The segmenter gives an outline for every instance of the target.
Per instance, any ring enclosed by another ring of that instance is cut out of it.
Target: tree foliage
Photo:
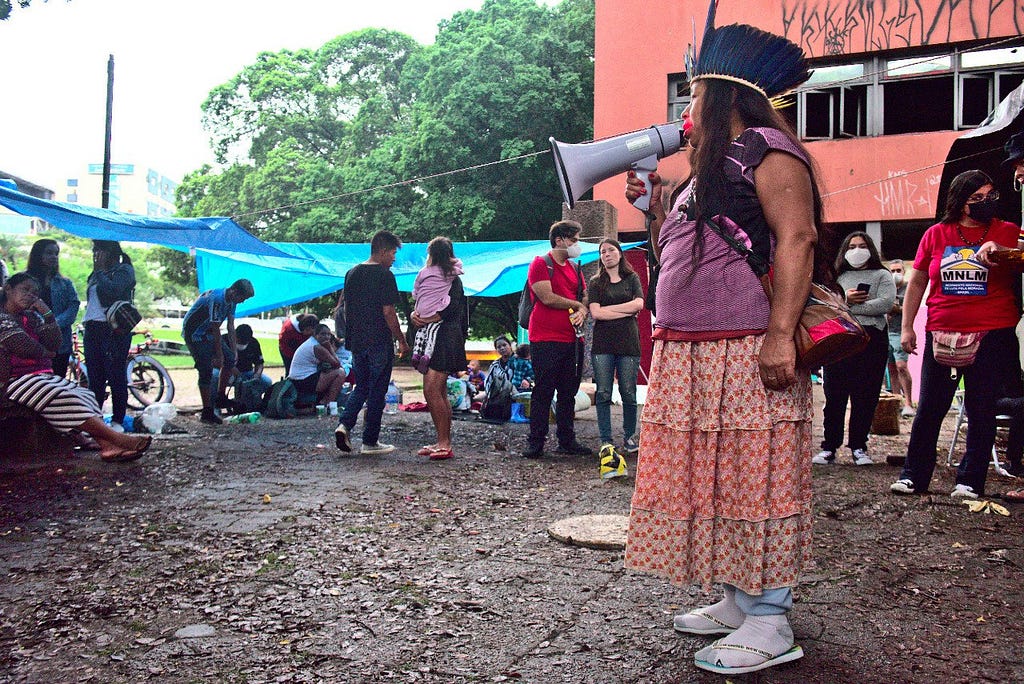
[[[212,90],[203,106],[205,126],[221,168],[202,167],[188,176],[178,190],[178,208],[184,216],[229,215],[264,240],[362,242],[380,228],[391,229],[406,241],[424,241],[441,234],[458,241],[542,238],[560,214],[561,198],[548,150],[548,136],[575,143],[592,137],[594,0],[565,0],[554,8],[535,0],[485,0],[480,10],[461,11],[440,24],[435,44],[423,47],[404,34],[381,29],[366,29],[340,36],[318,49],[264,53],[228,82]],[[177,277],[186,275],[170,255],[166,271]]]

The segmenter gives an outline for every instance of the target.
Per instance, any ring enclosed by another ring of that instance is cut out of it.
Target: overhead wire
[[[430,174],[385,184],[363,188],[287,205],[236,214],[230,218],[235,219],[283,211],[321,203],[334,201],[371,192],[412,185],[423,182],[548,154],[551,150],[542,150],[512,157]],[[998,148],[988,150],[902,172],[823,194],[823,198],[871,186],[890,179],[904,177],[951,163],[990,153]],[[860,82],[867,78],[884,73],[889,69],[884,68],[851,78],[827,82],[795,90],[787,98],[800,93],[840,86],[847,83]],[[956,51],[956,55],[988,49],[1004,44],[1013,42],[1020,43],[1022,36],[1012,36]],[[948,55],[924,57],[920,60],[904,63],[900,68],[905,68],[935,61]],[[645,131],[647,127],[624,133],[594,139],[585,142],[596,142],[614,137]],[[675,119],[665,123],[677,123],[683,119]]]

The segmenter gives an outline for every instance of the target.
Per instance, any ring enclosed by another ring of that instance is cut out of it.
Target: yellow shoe
[[[615,448],[613,444],[603,444],[600,449],[599,455],[600,461],[600,466],[599,471],[601,479],[609,479],[628,476],[628,472],[625,459]]]

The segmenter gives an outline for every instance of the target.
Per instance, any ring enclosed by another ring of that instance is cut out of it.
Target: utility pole
[[[104,209],[109,207],[111,164],[112,113],[114,69],[114,58],[111,53],[108,58],[107,69],[107,94],[106,101],[105,134],[101,199],[101,205]]]

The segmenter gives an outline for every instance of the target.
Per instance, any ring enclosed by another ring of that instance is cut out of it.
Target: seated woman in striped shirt
[[[0,406],[13,403],[28,407],[37,413],[59,432],[83,431],[92,436],[100,446],[102,460],[107,461],[130,461],[140,458],[151,444],[151,437],[130,435],[116,432],[105,424],[93,392],[52,373],[52,360],[61,343],[61,334],[52,311],[39,296],[39,283],[28,273],[18,273],[9,278],[0,292]]]

